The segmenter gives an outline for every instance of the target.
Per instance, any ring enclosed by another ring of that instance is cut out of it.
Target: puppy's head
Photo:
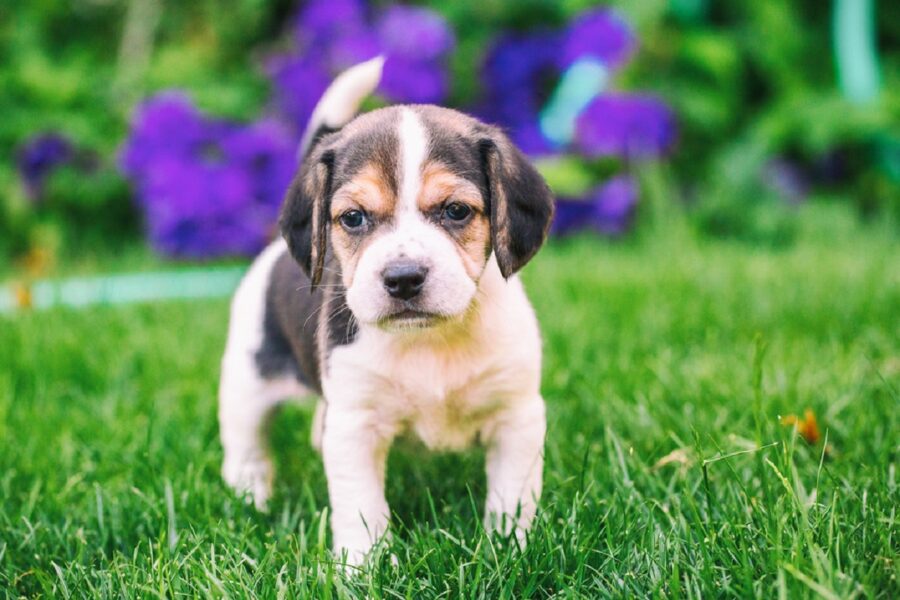
[[[460,113],[433,106],[400,106],[376,110],[356,118],[343,128],[326,136],[315,145],[288,193],[280,223],[292,255],[306,271],[314,285],[320,283],[328,254],[337,260],[349,308],[359,322],[388,328],[421,327],[462,316],[472,303],[480,278],[493,254],[504,278],[516,272],[536,253],[545,238],[553,211],[552,195],[540,175],[501,132]]]

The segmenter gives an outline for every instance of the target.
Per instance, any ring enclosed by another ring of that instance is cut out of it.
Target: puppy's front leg
[[[369,551],[385,532],[388,525],[389,511],[384,492],[385,462],[391,438],[378,429],[370,411],[363,409],[344,408],[329,405],[326,410],[322,445],[322,449],[332,512],[331,521],[335,554],[339,556],[346,550],[348,563],[354,565],[361,564]]]
[[[499,417],[488,443],[486,463],[488,491],[485,510],[485,525],[487,529],[507,534],[515,528],[516,537],[524,544],[526,533],[530,526],[535,514],[542,487],[543,450],[546,427],[544,401],[539,395],[511,408]]]

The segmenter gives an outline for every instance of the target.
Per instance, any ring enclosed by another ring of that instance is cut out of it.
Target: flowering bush
[[[268,70],[274,84],[275,104],[280,112],[289,117],[298,132],[302,131],[317,101],[333,77],[339,72],[357,63],[381,54],[386,58],[379,91],[388,101],[414,103],[439,103],[446,97],[449,84],[444,62],[455,43],[453,32],[440,15],[427,9],[405,6],[393,6],[372,17],[361,0],[311,0],[295,18],[293,51],[270,58]]]
[[[514,141],[527,153],[538,156],[564,151],[574,152],[587,159],[611,157],[618,159],[628,168],[634,162],[664,156],[673,146],[676,135],[674,114],[661,99],[644,94],[601,91],[589,94],[587,106],[574,105],[566,110],[575,116],[572,139],[542,125],[541,113],[546,111],[547,83],[557,83],[566,71],[585,61],[594,63],[598,87],[603,89],[609,77],[628,62],[636,50],[636,37],[626,22],[615,12],[604,7],[587,11],[576,17],[564,31],[537,30],[530,33],[502,37],[494,46],[485,63],[482,79],[486,90],[485,108],[479,111],[481,115],[508,128]],[[583,198],[559,198],[553,232],[563,234],[585,228],[612,235],[624,233],[633,219],[637,201],[637,185],[627,173],[592,189]],[[582,89],[585,84],[575,81]]]
[[[356,0],[313,0],[296,16],[292,52],[271,57],[266,66],[273,83],[276,116],[245,125],[207,118],[183,95],[165,92],[145,102],[136,112],[129,137],[121,153],[120,168],[134,185],[152,246],[168,256],[206,257],[229,255],[254,255],[273,236],[278,208],[295,169],[297,142],[319,98],[336,73],[354,64],[382,53],[386,58],[380,92],[392,102],[439,102],[447,94],[447,77],[443,62],[454,43],[454,36],[440,15],[425,9],[397,5],[370,19],[363,4]]]
[[[626,95],[609,93],[598,97],[577,117],[576,140],[578,149],[586,155],[594,157],[613,156],[632,161],[663,156],[673,146],[675,139],[674,117],[665,103],[655,97],[633,94]]]
[[[200,114],[184,96],[168,93],[149,99],[138,110],[133,123],[133,130],[122,151],[120,166],[135,186],[139,205],[144,214],[151,244],[162,253],[172,256],[204,257],[222,255],[251,255],[260,250],[272,235],[280,202],[294,171],[296,155],[296,140],[285,127],[270,119],[243,125],[209,119]]]
[[[389,55],[380,95],[390,102],[438,102],[461,108],[504,127],[518,145],[536,159],[561,197],[558,216],[586,211],[575,202],[597,203],[606,177],[636,177],[645,162],[665,157],[672,168],[661,191],[674,200],[686,198],[687,217],[704,233],[748,240],[773,239],[771,222],[796,223],[794,204],[822,194],[843,199],[871,217],[900,216],[900,140],[895,127],[900,90],[890,68],[898,63],[900,4],[881,2],[876,20],[831,18],[815,0],[761,0],[715,8],[710,2],[615,3],[623,13],[581,2],[459,1],[415,0],[414,4],[360,0],[306,0],[285,3],[237,0],[226,7],[214,2],[160,3],[159,18],[138,18],[146,3],[93,2],[73,13],[68,3],[12,2],[6,10],[20,35],[0,36],[0,77],[4,82],[0,143],[13,160],[0,161],[0,256],[11,256],[81,237],[84,231],[107,251],[137,235],[136,213],[140,211],[156,245],[171,254],[211,255],[250,251],[244,243],[219,244],[219,234],[187,251],[190,228],[208,227],[197,208],[160,208],[181,197],[167,192],[165,201],[152,195],[143,170],[124,170],[134,193],[121,184],[107,159],[120,147],[135,100],[150,90],[178,89],[212,113],[246,123],[260,118],[261,107],[271,128],[295,139],[335,71],[380,52]],[[218,149],[188,163],[193,177],[218,177],[218,168],[232,173],[239,160]],[[251,126],[207,117],[192,109],[198,119],[240,130]],[[177,236],[172,220],[161,222],[159,214],[186,218]],[[271,231],[272,222],[252,226],[259,241]],[[283,31],[279,52],[263,46]],[[166,161],[145,151],[154,172]],[[638,15],[640,36],[622,15]],[[678,154],[670,154],[676,134],[672,112],[677,113]],[[855,10],[870,10],[874,3],[843,3]],[[286,21],[284,10],[293,3],[301,9]],[[216,184],[196,185],[211,198]],[[568,165],[567,173],[548,165],[552,160]],[[154,152],[163,156],[171,151],[163,144]],[[648,94],[659,91],[666,103]]]
[[[387,58],[379,91],[389,102],[440,103],[449,92],[445,61],[455,42],[453,33],[439,14],[418,7],[394,6],[374,14],[359,0],[312,0],[294,18],[291,50],[268,58],[265,68],[273,83],[275,113],[281,120],[266,119],[245,126],[204,117],[184,95],[165,93],[146,101],[138,110],[121,156],[121,169],[134,184],[152,245],[167,255],[197,257],[256,253],[271,235],[280,201],[294,170],[295,146],[315,105],[334,75],[347,67],[382,53]],[[671,148],[675,137],[674,119],[665,104],[651,96],[602,91],[576,112],[574,138],[567,143],[549,137],[541,122],[547,85],[556,83],[580,61],[591,60],[611,75],[635,53],[636,39],[626,22],[609,9],[596,9],[581,14],[563,31],[540,30],[530,33],[501,36],[487,55],[482,72],[484,102],[471,110],[487,120],[504,126],[521,149],[535,156],[570,151],[589,159],[614,156],[625,164],[661,156]],[[590,190],[584,198],[560,199],[554,232],[562,234],[587,226],[606,234],[621,234],[629,228],[637,202],[637,185],[626,173]]]

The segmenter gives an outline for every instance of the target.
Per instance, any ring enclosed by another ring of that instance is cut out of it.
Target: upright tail
[[[339,129],[354,118],[363,100],[377,88],[381,78],[384,57],[379,56],[354,66],[341,73],[329,86],[315,107],[300,144],[299,159],[303,159],[318,139],[326,134]]]

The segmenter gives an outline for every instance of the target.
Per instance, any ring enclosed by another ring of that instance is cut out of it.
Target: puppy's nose
[[[383,272],[383,278],[384,286],[390,296],[404,300],[408,300],[419,294],[424,285],[428,269],[420,264],[404,261],[389,265]]]

